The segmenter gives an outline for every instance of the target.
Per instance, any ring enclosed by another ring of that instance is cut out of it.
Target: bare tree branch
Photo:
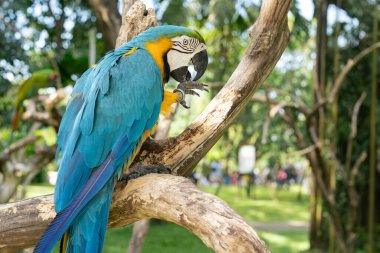
[[[322,99],[315,104],[310,112],[311,115],[318,111],[320,107],[324,106],[329,103],[332,103],[337,95],[342,84],[345,78],[352,68],[364,57],[380,47],[380,42],[378,42],[367,48],[362,51],[352,59],[348,60],[346,64],[343,68],[334,82],[332,89],[329,95],[326,99]]]
[[[155,13],[153,9],[146,9],[146,6],[140,1],[128,0],[123,3],[130,2],[125,4],[122,12],[127,14],[122,18],[122,25],[116,43],[116,47],[117,47],[128,41],[143,31],[149,28],[157,25],[156,17]],[[128,7],[132,2],[136,3]]]
[[[217,252],[269,252],[252,228],[223,201],[213,195],[201,192],[186,178],[167,175],[150,174],[132,181],[126,187],[119,184],[113,196],[113,201],[110,214],[109,227],[124,226],[139,220],[149,218],[155,218],[170,221],[185,227],[198,236],[207,246],[212,248]],[[7,204],[0,206],[1,227],[0,232],[0,250],[19,249],[32,246],[37,240],[55,214],[53,204],[52,196],[44,196],[20,202]]]
[[[352,152],[353,142],[357,134],[357,121],[359,113],[360,108],[366,97],[366,92],[363,92],[357,102],[355,103],[352,115],[351,124],[351,129],[350,134],[348,138],[348,140],[346,152],[346,164],[345,166],[348,172],[349,170],[350,172],[351,168]]]
[[[140,253],[142,250],[145,237],[149,229],[150,221],[149,219],[144,219],[138,221],[134,223],[133,227],[132,234],[128,247],[128,253]]]
[[[42,137],[38,136],[32,135],[29,135],[24,138],[23,138],[12,144],[10,146],[3,150],[3,151],[0,155],[0,164],[5,161],[9,159],[9,156],[13,153],[26,146],[35,142]]]
[[[360,155],[359,157],[352,168],[348,181],[348,188],[347,188],[349,199],[349,203],[350,209],[349,211],[350,215],[348,221],[347,230],[349,246],[353,244],[356,238],[355,227],[357,219],[357,214],[360,197],[360,196],[356,189],[356,179],[359,172],[359,169],[362,163],[366,160],[367,156],[367,152],[363,151]]]
[[[203,112],[182,134],[175,138],[161,141],[149,141],[144,145],[140,157],[144,164],[161,164],[173,169],[173,174],[184,175],[189,175],[198,162],[216,142],[234,119],[251,99],[253,94],[269,74],[281,55],[287,44],[289,33],[286,14],[290,5],[291,1],[272,1],[268,0],[263,2],[260,14],[255,24],[251,29],[250,34],[252,40],[246,53],[239,65],[226,84],[217,95],[209,104]]]
[[[301,103],[302,104],[296,104],[283,101],[278,101],[273,99],[269,99],[270,105],[274,106],[273,109],[274,110],[271,110],[272,117],[281,109],[289,108],[294,110],[306,116],[304,117],[308,117],[309,113],[309,111],[307,107]],[[262,103],[266,103],[266,97],[261,95],[254,95],[252,99],[254,101],[256,101]]]
[[[197,163],[216,142],[234,119],[251,99],[254,92],[262,84],[274,67],[287,45],[289,36],[287,14],[292,2],[291,0],[265,0],[263,4],[258,19],[250,31],[251,42],[245,55],[225,86],[211,102],[200,116],[178,137],[165,140],[151,141],[145,144],[138,160],[149,165],[164,165],[172,169],[173,174],[182,175],[189,175]],[[206,245],[213,248],[218,252],[267,252],[266,248],[253,229],[220,200],[208,194],[203,193],[190,185],[186,179],[181,178],[170,175],[148,175],[134,181],[126,187],[124,182],[119,182],[114,193],[109,222],[110,226],[122,226],[144,218],[157,218],[172,221],[186,227],[203,240]],[[3,225],[0,229],[0,244],[3,248],[24,248],[33,245],[54,216],[52,196],[48,196],[0,206],[0,219]],[[144,11],[140,14],[143,19],[148,12]],[[177,203],[185,201],[183,206]]]

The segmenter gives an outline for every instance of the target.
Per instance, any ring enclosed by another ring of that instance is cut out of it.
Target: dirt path
[[[290,221],[286,222],[249,222],[249,223],[255,230],[264,231],[276,232],[280,231],[299,230],[308,230],[309,228],[309,223],[304,221]]]

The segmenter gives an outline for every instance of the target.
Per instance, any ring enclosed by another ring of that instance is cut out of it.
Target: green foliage
[[[35,131],[35,135],[37,136],[41,136],[44,141],[46,145],[50,146],[55,144],[57,140],[57,135],[56,130],[52,127],[45,127],[47,128],[42,128]]]
[[[165,24],[170,24],[183,25],[186,23],[188,15],[186,15],[186,9],[184,5],[184,0],[169,0],[169,2],[167,8],[162,17],[161,22]]]
[[[58,64],[64,86],[71,84],[88,68],[88,30],[95,27],[95,19],[86,1],[65,1],[65,24],[62,33],[62,50],[57,50],[56,38],[59,32],[56,28],[53,17],[59,17],[61,7],[57,1],[51,1],[57,8],[51,13],[48,7],[50,1],[30,0],[25,1],[7,0],[0,2],[0,116],[0,150],[3,150],[10,135],[9,125],[13,111],[13,105],[19,83],[34,72],[45,68],[54,69],[47,55],[53,55]],[[216,0],[153,0],[162,24],[184,25],[195,28],[205,37],[210,58],[209,67],[202,81],[209,83],[225,83],[239,62],[249,41],[248,30],[258,16],[260,1]],[[237,170],[237,149],[244,144],[255,144],[257,151],[257,167],[261,169],[268,167],[274,171],[278,165],[303,159],[296,152],[298,148],[294,133],[281,118],[281,110],[271,119],[266,140],[263,139],[263,123],[268,111],[267,105],[254,102],[250,102],[219,141],[201,162],[200,167],[206,168],[212,160],[221,160],[225,169]],[[288,48],[261,89],[256,94],[295,106],[302,105],[310,108],[315,100],[313,88],[313,73],[316,45],[315,37],[316,33],[315,17],[304,17],[301,11],[305,1],[295,0],[288,16],[291,34]],[[236,188],[222,188],[221,196],[241,214],[251,220],[262,221],[308,220],[308,204],[304,202],[295,202],[296,193],[292,191],[288,193],[278,192],[278,202],[271,199],[276,194],[259,187],[256,190],[258,200],[248,200],[240,197]],[[346,62],[372,44],[372,17],[367,11],[379,6],[368,0],[363,1],[345,0],[342,4],[338,50],[340,57],[340,70]],[[325,123],[327,129],[335,128],[338,147],[337,157],[344,165],[346,156],[347,138],[349,134],[353,107],[362,92],[369,94],[370,72],[370,57],[368,56],[355,66],[345,79],[339,94],[338,122],[336,126],[331,125],[329,120]],[[200,98],[190,98],[191,110],[178,109],[170,133],[171,137],[180,133],[203,111],[211,99],[222,87],[211,87],[210,94],[202,94]],[[297,252],[306,249],[306,232],[276,233],[260,233],[274,252]],[[368,161],[361,168],[357,177],[356,186],[360,196],[358,247],[363,248],[367,239],[365,235],[366,226],[368,175]],[[353,146],[353,163],[357,159],[360,153],[368,148],[369,140],[369,100],[368,96],[359,113],[357,136]],[[337,24],[330,14],[327,32],[327,86],[332,87],[334,72],[333,63],[334,57],[334,29]],[[343,171],[338,171],[336,198],[340,215],[345,222],[348,218],[347,205],[349,200],[347,194],[347,183]],[[170,238],[175,238],[177,233],[185,238],[189,237],[186,231],[180,230],[171,224],[159,225],[155,224],[151,231],[157,231],[148,236],[149,247],[146,251],[160,252],[160,248],[152,248],[158,243],[154,237],[161,231],[165,235],[174,231]],[[289,114],[296,119],[296,125],[309,141],[305,116],[293,109],[289,109]],[[56,137],[53,128],[44,127],[36,132],[47,145],[54,144]],[[111,233],[107,250],[115,253],[113,237],[122,242],[125,251],[127,241],[122,230],[116,230]],[[23,122],[18,131],[13,134],[16,140],[26,135],[30,126],[30,122]],[[203,252],[204,246],[194,238],[190,238],[188,248],[194,251]],[[96,46],[98,59],[105,54],[102,40],[98,37]],[[329,1],[330,11],[334,12],[336,1]],[[34,146],[27,146],[28,155],[34,153]],[[331,119],[331,109],[326,111],[326,118]],[[291,240],[299,242],[298,246],[293,247]],[[164,236],[157,236],[158,240],[165,240]],[[174,242],[168,241],[165,249]],[[330,144],[329,135],[325,144]],[[327,151],[323,156],[330,157]],[[284,243],[293,249],[284,247]]]

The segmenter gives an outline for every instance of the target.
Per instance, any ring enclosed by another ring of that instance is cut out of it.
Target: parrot
[[[184,98],[186,94],[197,95],[194,90],[207,90],[205,84],[196,81],[205,73],[208,63],[208,56],[204,39],[197,31],[181,26],[164,25],[151,28],[143,32],[128,42],[107,53],[98,63],[86,71],[76,82],[59,128],[57,143],[58,174],[54,197],[55,209],[57,214],[47,228],[35,247],[34,252],[39,253],[50,252],[56,243],[61,239],[61,252],[80,253],[93,253],[102,251],[113,190],[117,180],[123,180],[123,168],[129,168],[145,140],[153,134],[160,113],[165,114],[171,109],[171,105],[178,102],[187,108]],[[176,90],[169,91],[163,89],[171,77],[180,83]]]
[[[43,69],[32,73],[32,76],[27,79],[22,83],[17,92],[17,96],[14,104],[15,108],[15,112],[12,119],[11,126],[12,130],[16,130],[18,126],[23,109],[23,101],[37,95],[40,88],[52,87],[56,85],[53,83],[57,80],[58,76],[57,72],[51,69]]]

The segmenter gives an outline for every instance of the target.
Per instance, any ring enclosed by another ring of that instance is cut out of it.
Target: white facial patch
[[[191,60],[195,54],[201,51],[206,49],[206,45],[198,40],[184,35],[183,36],[177,37],[172,39],[172,47],[167,54],[167,58],[169,66],[171,71],[181,67],[188,66]]]

